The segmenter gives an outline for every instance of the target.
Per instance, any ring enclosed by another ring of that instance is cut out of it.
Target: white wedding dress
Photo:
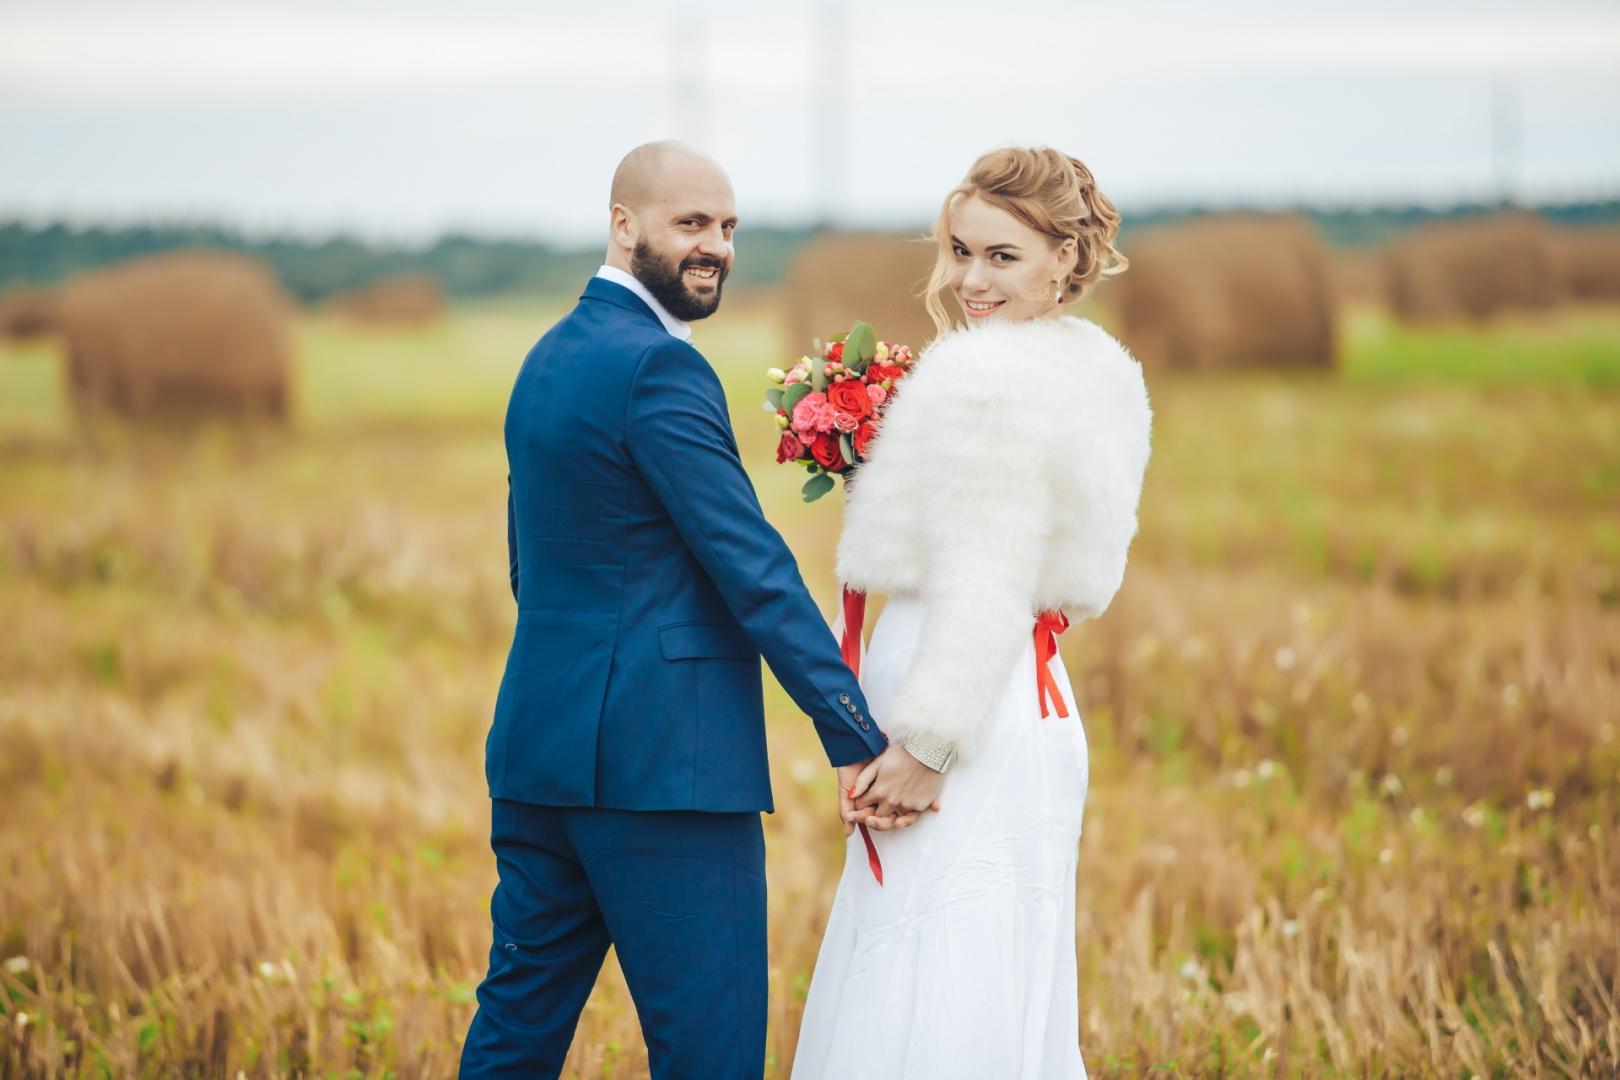
[[[924,813],[912,828],[872,834],[883,866],[884,885],[875,881],[859,831],[848,842],[845,866],[813,976],[792,1074],[796,1080],[1070,1080],[1086,1077],[1079,1049],[1075,915],[1077,857],[1088,779],[1087,745],[1072,690],[1060,656],[1049,663],[1069,716],[1040,715],[1032,631],[1006,681],[978,754],[948,770],[937,813]],[[891,596],[874,630],[862,674],[872,715],[883,718],[917,650],[925,610],[919,599]]]

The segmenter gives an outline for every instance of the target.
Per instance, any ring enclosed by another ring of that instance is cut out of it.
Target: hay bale
[[[1537,214],[1509,212],[1456,221],[1440,222],[1412,229],[1398,240],[1390,252],[1390,289],[1392,309],[1404,321],[1425,323],[1464,319],[1484,320],[1507,311],[1544,311],[1559,302],[1563,291],[1555,237]]]
[[[1620,229],[1609,227],[1561,230],[1557,237],[1563,285],[1568,295],[1576,299],[1601,302],[1620,302]]]
[[[242,254],[190,249],[150,256],[78,278],[63,288],[54,321],[66,345],[70,394],[81,413],[110,413],[134,419],[194,419],[212,416],[260,416],[284,420],[290,411],[292,365],[291,304],[268,267]]]
[[[1388,263],[1385,251],[1375,248],[1336,249],[1330,256],[1331,273],[1335,294],[1339,305],[1386,308],[1389,302]]]
[[[54,332],[57,297],[51,292],[26,288],[14,288],[0,296],[0,337],[20,340],[47,335]]]
[[[918,351],[936,332],[923,304],[922,290],[934,265],[937,248],[932,241],[891,234],[849,234],[825,233],[813,239],[797,254],[788,271],[783,298],[790,356],[809,352],[812,340],[847,330],[858,319],[872,324],[880,339],[905,344]]]
[[[436,278],[423,274],[410,274],[379,279],[333,298],[328,305],[329,310],[345,318],[362,323],[381,326],[416,326],[435,322],[445,314],[446,304],[443,288]]]
[[[1135,239],[1125,252],[1131,262],[1127,272],[1107,287],[1101,298],[1115,308],[1124,344],[1149,368],[1213,368],[1265,364],[1333,364],[1336,352],[1336,306],[1328,253],[1314,229],[1304,219],[1287,215],[1230,214],[1209,216],[1155,230]]]

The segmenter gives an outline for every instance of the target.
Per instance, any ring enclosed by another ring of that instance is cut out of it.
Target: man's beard
[[[673,317],[686,323],[711,316],[720,304],[722,287],[728,271],[721,260],[708,256],[693,254],[676,264],[653,249],[644,239],[637,243],[631,258],[632,273]],[[688,291],[684,277],[685,270],[693,267],[713,267],[718,271],[714,281],[715,288],[712,297],[700,298]]]

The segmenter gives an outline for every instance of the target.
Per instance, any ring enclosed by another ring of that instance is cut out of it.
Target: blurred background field
[[[1130,572],[1112,610],[1062,638],[1094,756],[1079,885],[1082,1039],[1092,1075],[1279,1076],[1610,1076],[1620,1069],[1620,739],[1620,311],[1584,302],[1472,323],[1408,326],[1374,303],[1335,315],[1336,366],[1151,371],[1156,442]],[[0,986],[0,1076],[444,1077],[453,1074],[488,944],[489,851],[481,749],[514,617],[505,571],[502,410],[522,352],[571,302],[556,299],[459,301],[428,322],[375,325],[323,307],[294,314],[291,424],[202,423],[181,432],[76,418],[54,338],[0,344]],[[768,684],[776,813],[766,819],[771,900],[770,1077],[788,1075],[800,1010],[843,855],[832,781],[807,722]],[[723,376],[743,454],[764,502],[829,611],[839,500],[803,505],[798,472],[773,465],[774,429],[759,407],[763,369],[792,349],[778,297],[754,292],[698,327],[696,340]],[[566,1076],[646,1075],[634,1009],[611,963],[583,1019]],[[1119,327],[1106,290],[1092,315]]]

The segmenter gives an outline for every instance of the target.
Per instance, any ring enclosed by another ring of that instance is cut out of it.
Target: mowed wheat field
[[[1083,1049],[1093,1076],[1614,1077],[1620,1065],[1620,314],[1576,311],[1487,329],[1400,330],[1373,312],[1349,319],[1343,371],[1149,377],[1158,419],[1140,527],[1125,585],[1109,613],[1062,638],[1093,752],[1077,904]],[[501,418],[510,381],[526,348],[566,304],[467,305],[425,331],[365,331],[311,315],[302,324],[299,420],[291,433],[201,431],[183,439],[71,431],[48,345],[0,350],[0,1077],[452,1077],[489,943],[484,738],[515,616],[506,578]],[[771,912],[769,1077],[788,1076],[804,997],[844,853],[832,779],[809,724],[768,680],[777,812],[766,819]],[[830,611],[840,498],[801,504],[801,472],[775,466],[761,372],[788,348],[767,303],[735,301],[696,335],[727,385],[738,437],[768,514],[790,540],[818,600]],[[584,1016],[565,1075],[592,1079],[647,1075],[633,1004],[611,961]]]

